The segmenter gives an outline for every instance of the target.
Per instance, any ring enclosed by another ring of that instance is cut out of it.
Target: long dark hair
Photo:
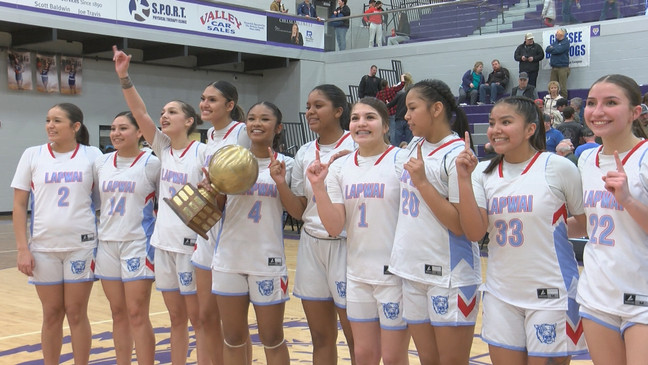
[[[463,109],[457,105],[455,98],[447,84],[440,80],[430,79],[420,81],[413,86],[408,92],[412,90],[416,90],[425,102],[428,108],[435,102],[441,102],[447,119],[450,124],[452,130],[458,134],[460,138],[464,138],[465,132],[469,131],[469,126],[467,117]],[[473,148],[472,137],[471,139],[471,148]],[[454,121],[452,119],[453,112],[455,116]]]
[[[338,87],[334,85],[330,84],[322,84],[315,87],[311,92],[316,90],[321,92],[332,104],[334,109],[338,108],[342,108],[342,114],[339,119],[339,124],[343,130],[348,130],[350,119],[350,113],[351,107],[348,101],[345,93]]]
[[[235,121],[239,121],[245,118],[245,114],[242,108],[238,107],[238,102],[239,96],[236,87],[232,84],[226,81],[219,80],[214,82],[213,82],[208,85],[218,90],[227,101],[228,102],[232,101],[235,105],[230,114],[231,119]]]
[[[522,96],[513,96],[498,100],[495,105],[506,104],[514,108],[515,112],[523,117],[526,124],[535,124],[536,126],[534,134],[529,139],[529,144],[535,149],[539,151],[545,150],[546,146],[546,140],[543,115],[533,100]],[[495,158],[492,159],[487,167],[484,171],[485,174],[492,172],[498,164],[500,164],[504,157],[502,154],[498,154]]]
[[[278,106],[271,102],[267,101],[260,101],[251,106],[248,110],[248,114],[255,107],[259,105],[265,106],[270,109],[276,118],[277,119],[275,127],[281,125],[282,119],[282,113]],[[283,132],[276,133],[273,139],[272,146],[274,151],[278,151],[281,143],[282,133]]]
[[[80,108],[74,104],[68,103],[60,103],[53,106],[52,108],[59,108],[65,112],[67,116],[70,120],[72,124],[79,122],[80,126],[79,130],[75,133],[76,142],[83,145],[89,145],[89,133],[87,128],[83,122],[84,117],[82,112]]]
[[[606,75],[600,78],[592,84],[592,87],[598,83],[605,82],[613,84],[621,88],[628,99],[631,107],[635,107],[642,104],[642,96],[640,88],[634,79],[624,75],[618,74],[609,74],[611,75]],[[639,120],[633,120],[632,129],[634,135],[640,138],[648,138],[641,127]]]
[[[196,129],[198,125],[202,125],[203,122],[199,115],[191,105],[181,100],[173,100],[170,102],[175,102],[179,104],[183,113],[184,113],[185,117],[189,118],[193,118],[193,122],[187,131],[187,135],[191,135]]]

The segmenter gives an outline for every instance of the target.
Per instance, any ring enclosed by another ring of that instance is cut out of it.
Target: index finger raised
[[[470,150],[471,149],[470,144],[470,135],[468,131],[466,131],[465,134],[464,138],[465,144],[465,148],[466,150]]]
[[[276,162],[275,153],[272,148],[273,147],[268,147],[268,152],[270,157],[270,161],[271,165],[275,160]]]
[[[423,158],[422,151],[422,147],[423,141],[419,142],[421,143],[417,143],[417,158],[418,160],[422,160]]]
[[[615,150],[614,152],[614,156],[616,164],[617,170],[618,172],[625,173],[623,163],[619,156],[618,151]]]

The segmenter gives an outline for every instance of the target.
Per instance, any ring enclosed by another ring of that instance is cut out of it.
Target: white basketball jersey
[[[219,271],[261,276],[269,276],[286,275],[287,271],[285,259],[283,237],[283,208],[275,182],[271,177],[268,167],[270,163],[270,158],[257,158],[259,166],[259,174],[256,183],[246,192],[239,195],[228,195],[226,204],[221,221],[221,227],[216,239],[216,246],[212,266],[214,270]],[[286,162],[286,171],[289,183],[292,166],[292,159],[281,154],[275,154],[275,159]]]
[[[167,198],[171,199],[175,193],[188,183],[195,185],[202,180],[202,167],[204,162],[206,146],[199,142],[191,141],[187,147],[180,151],[172,150],[168,137],[162,133],[157,131],[152,147],[160,160],[161,166],[159,187],[158,191],[159,197],[158,214],[151,242],[154,247],[174,252],[189,254],[193,253],[197,235],[194,231],[187,227],[163,199]]]
[[[101,199],[101,212],[99,228],[99,239],[103,241],[130,241],[146,239],[151,237],[155,222],[154,207],[160,169],[160,163],[158,158],[149,153],[142,151],[136,158],[123,159],[115,152],[102,156],[95,162],[96,173],[98,177],[99,191]]]
[[[323,238],[329,237],[320,220],[311,184],[306,175],[306,170],[316,158],[316,151],[320,152],[320,160],[324,163],[328,163],[331,157],[338,152],[343,150],[354,151],[357,147],[349,132],[345,131],[340,139],[333,144],[327,145],[320,145],[317,140],[309,142],[304,145],[300,148],[295,156],[295,165],[292,171],[292,182],[291,186],[293,193],[297,196],[304,196],[307,200],[307,205],[302,216],[302,220],[304,221],[303,228],[312,236]],[[345,231],[340,236],[346,236]]]
[[[95,247],[97,242],[95,208],[93,201],[94,178],[93,173],[93,163],[102,154],[98,148],[78,144],[75,150],[69,153],[58,154],[53,151],[50,144],[46,144],[28,148],[23,154],[17,168],[11,186],[13,188],[31,192],[31,232],[30,251],[59,252]]]
[[[584,195],[584,205],[588,223],[589,241],[585,247],[584,258],[584,267],[578,289],[578,301],[588,307],[619,316],[634,316],[648,311],[648,236],[615,198],[613,194],[607,191],[601,178],[609,171],[616,170],[616,163],[613,156],[600,154],[601,148],[584,151],[578,163],[582,176]],[[622,160],[627,177],[630,194],[643,205],[648,205],[648,142],[644,140],[628,152],[618,155]]]
[[[400,279],[388,271],[398,214],[400,191],[399,177],[396,172],[396,165],[401,163],[406,156],[404,150],[391,146],[381,155],[369,157],[358,156],[357,151],[338,160],[331,166],[331,177],[327,182],[327,189],[332,202],[336,204],[344,204],[346,215],[347,247],[347,278],[370,284],[400,285]]]
[[[470,241],[464,236],[456,236],[441,223],[423,199],[417,188],[412,184],[409,172],[403,169],[400,180],[401,194],[400,205],[394,245],[391,256],[390,271],[397,275],[406,279],[447,288],[481,284],[481,271],[479,249],[476,243]],[[424,142],[422,148],[427,178],[440,195],[454,203],[458,202],[458,185],[456,177],[455,161],[458,154],[464,150],[465,142],[453,133],[436,144]],[[416,147],[410,153],[410,157],[416,157]],[[451,180],[453,186],[448,186]]]
[[[487,209],[489,221],[489,256],[486,281],[483,288],[508,304],[530,309],[559,310],[567,310],[568,296],[574,296],[578,280],[578,269],[572,246],[567,237],[566,221],[568,214],[565,199],[558,198],[546,181],[545,170],[553,159],[562,157],[546,152],[538,152],[530,161],[522,173],[511,179],[504,179],[502,169],[503,163],[490,173],[483,176],[484,188],[487,199]]]

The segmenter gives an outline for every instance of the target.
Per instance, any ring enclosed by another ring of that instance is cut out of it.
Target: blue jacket
[[[311,3],[310,7],[304,2],[298,6],[297,11],[297,15],[302,16],[309,16],[315,18],[317,17],[316,12],[315,5]]]
[[[463,76],[462,78],[462,82],[461,86],[466,93],[470,90],[470,83],[474,82],[473,81],[473,77],[472,74],[473,70],[469,69]],[[480,85],[485,83],[485,80],[483,74],[479,74],[480,78],[479,84],[475,85],[475,89],[478,90]]]
[[[569,55],[570,43],[566,35],[561,41],[556,40],[553,44],[549,45],[546,49],[547,53],[551,54],[550,61],[550,67],[569,67]]]

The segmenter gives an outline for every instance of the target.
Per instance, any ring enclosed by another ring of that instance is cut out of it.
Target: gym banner
[[[566,26],[567,32],[568,32],[565,37],[570,40],[569,60],[570,68],[579,67],[588,67],[590,63],[590,26]],[[542,45],[544,49],[555,41],[555,34],[558,28],[556,27],[542,33]],[[545,58],[542,62],[542,69],[548,70],[551,69],[549,62],[551,55],[546,52]]]

